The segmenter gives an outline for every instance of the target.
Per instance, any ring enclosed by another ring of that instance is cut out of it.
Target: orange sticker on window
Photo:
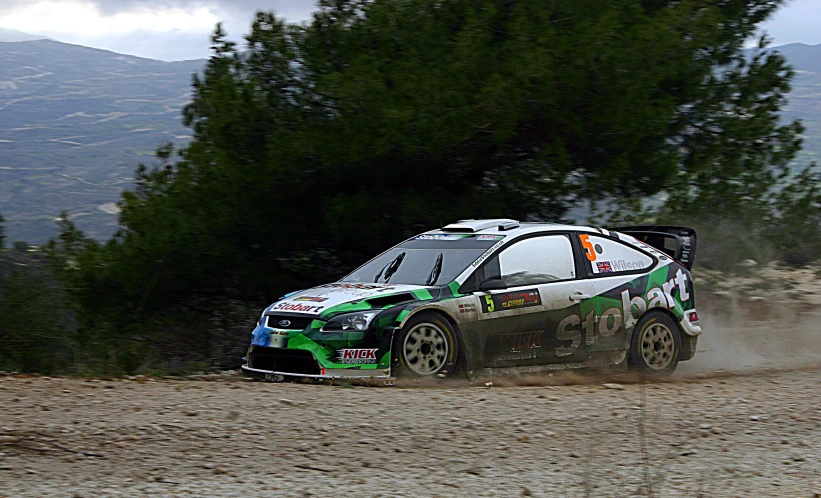
[[[581,234],[583,235],[579,235],[582,245],[586,251],[586,256],[589,261],[594,261],[597,259],[597,255],[595,249],[593,245],[589,240],[589,235],[585,234]]]

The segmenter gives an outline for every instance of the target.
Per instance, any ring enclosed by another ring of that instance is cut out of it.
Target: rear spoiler
[[[693,228],[669,226],[642,225],[615,228],[614,231],[629,235],[667,254],[679,262],[689,270],[693,265],[695,258],[697,238],[696,232]]]

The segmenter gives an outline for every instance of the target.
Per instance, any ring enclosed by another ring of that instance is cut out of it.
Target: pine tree
[[[5,222],[5,218],[0,213],[0,251],[4,249],[5,245],[6,233]]]
[[[632,203],[663,194],[669,200],[652,214],[658,219],[714,213],[731,204],[757,206],[799,147],[800,123],[781,123],[778,118],[792,75],[783,58],[768,51],[747,59],[744,44],[783,1],[759,0],[716,2],[637,0],[604,3],[599,0],[379,0],[323,0],[309,25],[289,25],[271,13],[258,13],[242,46],[231,43],[220,25],[212,38],[213,55],[193,83],[193,99],[183,115],[195,138],[179,152],[167,146],[158,152],[159,165],[138,170],[136,188],[123,196],[120,234],[109,244],[93,251],[102,260],[94,276],[135,309],[148,313],[178,305],[199,306],[199,298],[267,299],[334,278],[404,237],[452,219],[484,217],[560,220],[574,204],[603,201]]]

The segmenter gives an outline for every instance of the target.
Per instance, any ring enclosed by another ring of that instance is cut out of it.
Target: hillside
[[[149,162],[157,145],[166,141],[185,142],[188,132],[181,124],[181,108],[189,101],[191,76],[202,67],[204,61],[162,62],[48,40],[0,44],[0,212],[8,219],[9,239],[42,242],[55,233],[54,217],[62,210],[68,210],[81,228],[100,240],[110,236],[116,226],[116,216],[106,204],[117,201],[123,188],[129,186],[138,162]]]
[[[774,48],[779,52],[783,53],[797,71],[789,104],[784,110],[783,114],[785,119],[801,119],[806,127],[804,149],[797,158],[796,165],[801,168],[812,161],[821,162],[821,44],[815,45],[808,45],[800,43],[795,43]]]
[[[7,28],[0,27],[0,42],[20,42],[47,39],[47,37],[33,35],[16,30]]]
[[[163,62],[41,39],[14,43],[0,43],[0,212],[8,219],[9,240],[44,241],[57,232],[53,220],[61,210],[68,210],[81,229],[98,239],[105,239],[115,231],[117,218],[112,205],[131,183],[134,169],[141,162],[152,163],[151,155],[159,144],[169,140],[180,144],[186,142],[189,132],[181,124],[181,109],[189,99],[191,75],[202,68],[204,61]],[[785,119],[801,118],[806,126],[804,149],[795,164],[800,167],[821,157],[821,45],[791,44],[775,48],[785,54],[797,70],[792,97],[784,113]],[[38,38],[11,30],[0,30],[0,39]]]

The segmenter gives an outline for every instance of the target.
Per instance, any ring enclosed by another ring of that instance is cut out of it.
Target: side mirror
[[[492,278],[482,282],[479,286],[479,290],[482,291],[503,290],[507,289],[507,286],[503,280],[498,278]]]

